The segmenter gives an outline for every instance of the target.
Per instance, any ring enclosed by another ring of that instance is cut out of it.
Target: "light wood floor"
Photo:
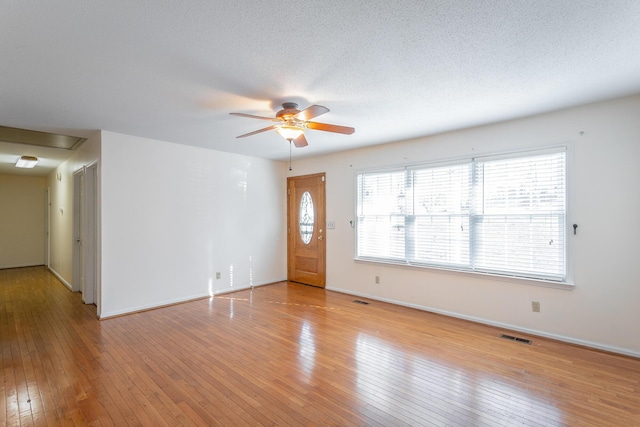
[[[82,305],[79,294],[72,294],[42,267],[0,270],[0,327],[2,366],[0,425],[146,425],[151,426],[200,425],[289,425],[300,426],[353,425],[524,426],[640,426],[640,361],[534,337],[531,346],[499,338],[502,330],[378,302],[365,305],[354,303],[354,297],[295,284],[282,283],[103,321],[95,319],[95,307]]]

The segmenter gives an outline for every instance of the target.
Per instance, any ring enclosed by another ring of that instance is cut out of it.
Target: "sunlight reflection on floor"
[[[488,377],[485,373],[453,369],[444,362],[430,360],[420,356],[408,354],[383,340],[360,332],[356,342],[356,378],[358,390],[364,400],[376,405],[381,405],[396,414],[402,421],[412,423],[417,415],[427,420],[449,421],[452,412],[457,412],[460,419],[475,425],[502,425],[512,423],[524,424],[538,423],[545,426],[563,425],[561,411],[538,398],[529,392],[510,385],[496,377]],[[528,418],[528,412],[535,412],[535,418]],[[414,397],[421,396],[419,400]]]

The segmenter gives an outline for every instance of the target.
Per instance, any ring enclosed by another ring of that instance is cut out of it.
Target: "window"
[[[566,155],[563,149],[549,152],[530,153],[518,156],[478,158],[445,165],[408,167],[401,170],[362,173],[357,176],[357,212],[356,257],[360,259],[488,273],[547,280],[562,281],[566,279],[565,245],[566,185]]]
[[[299,227],[301,239],[305,245],[308,245],[311,241],[313,235],[314,223],[314,207],[311,195],[308,191],[305,191],[301,197],[299,211]]]

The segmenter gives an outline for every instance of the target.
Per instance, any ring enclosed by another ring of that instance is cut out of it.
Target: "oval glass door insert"
[[[305,244],[309,244],[313,235],[314,223],[314,209],[312,197],[308,191],[305,191],[302,195],[300,202],[299,217],[299,227],[301,239]]]

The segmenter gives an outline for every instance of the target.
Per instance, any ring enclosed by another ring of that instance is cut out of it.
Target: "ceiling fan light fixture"
[[[284,138],[289,141],[294,140],[300,136],[300,135],[304,134],[306,129],[304,127],[293,124],[283,124],[285,125],[278,126],[275,130]]]
[[[29,156],[21,156],[17,161],[15,165],[16,167],[21,168],[31,168],[35,167],[38,162],[38,158],[37,157]]]

